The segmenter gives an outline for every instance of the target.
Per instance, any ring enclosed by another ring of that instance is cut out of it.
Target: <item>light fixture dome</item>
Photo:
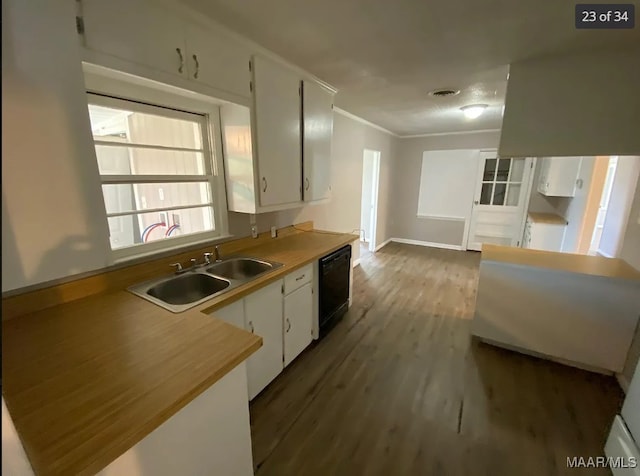
[[[474,119],[482,115],[485,110],[488,106],[487,104],[474,104],[472,105],[468,105],[460,108],[463,112],[466,118],[470,119]]]

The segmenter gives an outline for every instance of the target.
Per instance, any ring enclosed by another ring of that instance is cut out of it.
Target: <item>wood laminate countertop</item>
[[[179,314],[175,314],[124,290],[94,295],[4,321],[2,331],[2,348],[3,394],[15,425],[35,473],[41,475],[94,474],[132,447],[258,349],[262,343],[261,338],[206,314],[246,295],[294,270],[358,239],[355,235],[310,231],[301,232],[240,250],[240,254],[273,260],[285,265],[224,295]]]
[[[566,253],[554,252],[488,244],[484,244],[482,248],[482,260],[495,261],[513,264],[536,267],[589,275],[632,280],[640,280],[640,272],[621,259]]]
[[[528,215],[529,218],[532,223],[549,224],[567,225],[567,220],[561,216],[557,214],[552,213],[534,212],[529,212]]]

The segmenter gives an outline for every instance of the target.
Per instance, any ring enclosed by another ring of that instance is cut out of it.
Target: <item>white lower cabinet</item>
[[[285,276],[281,279],[239,300],[213,312],[212,316],[260,336],[263,341],[262,347],[246,360],[247,374],[248,396],[250,400],[256,396],[290,364],[312,341],[313,325],[317,315],[313,289],[316,282],[313,278],[313,265],[310,264]]]
[[[528,220],[525,229],[525,233],[522,247],[532,249],[548,251],[561,252],[566,226],[561,224],[534,223]]]
[[[284,297],[284,365],[287,366],[312,342],[313,297],[312,284],[308,283],[289,294]]]
[[[163,476],[186,475],[209,475],[248,476],[253,475],[253,467],[245,366],[243,362],[167,420],[156,429],[97,474],[101,476]]]
[[[283,316],[282,279],[251,294],[244,299],[245,323],[245,329],[263,338],[263,344],[260,349],[247,359],[247,367],[249,399],[252,399],[283,371],[283,339],[282,328]]]

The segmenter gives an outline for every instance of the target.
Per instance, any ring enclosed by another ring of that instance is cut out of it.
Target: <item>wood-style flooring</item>
[[[480,475],[495,476],[610,475],[607,469],[567,469],[567,456],[602,456],[607,433],[624,396],[614,379],[489,346],[469,337],[478,277],[479,253],[444,250],[392,243],[364,258],[354,272],[354,296],[352,308],[324,340],[312,345],[251,403],[251,411],[254,466],[258,476],[355,475]]]

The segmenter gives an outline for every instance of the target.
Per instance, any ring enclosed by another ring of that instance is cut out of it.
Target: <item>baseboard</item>
[[[380,244],[375,248],[375,252],[376,252],[392,241],[392,239],[387,239],[387,240]]]
[[[616,373],[615,375],[618,382],[618,383],[624,392],[626,394],[627,394],[630,383],[627,377],[624,375],[620,373]]]
[[[455,245],[439,243],[408,239],[400,238],[391,238],[391,241],[406,244],[416,245],[430,247],[454,250],[463,250],[462,246],[458,245]]]
[[[355,260],[354,260],[352,264],[353,269],[354,268],[359,265],[360,265],[360,263],[361,259],[359,258]]]

